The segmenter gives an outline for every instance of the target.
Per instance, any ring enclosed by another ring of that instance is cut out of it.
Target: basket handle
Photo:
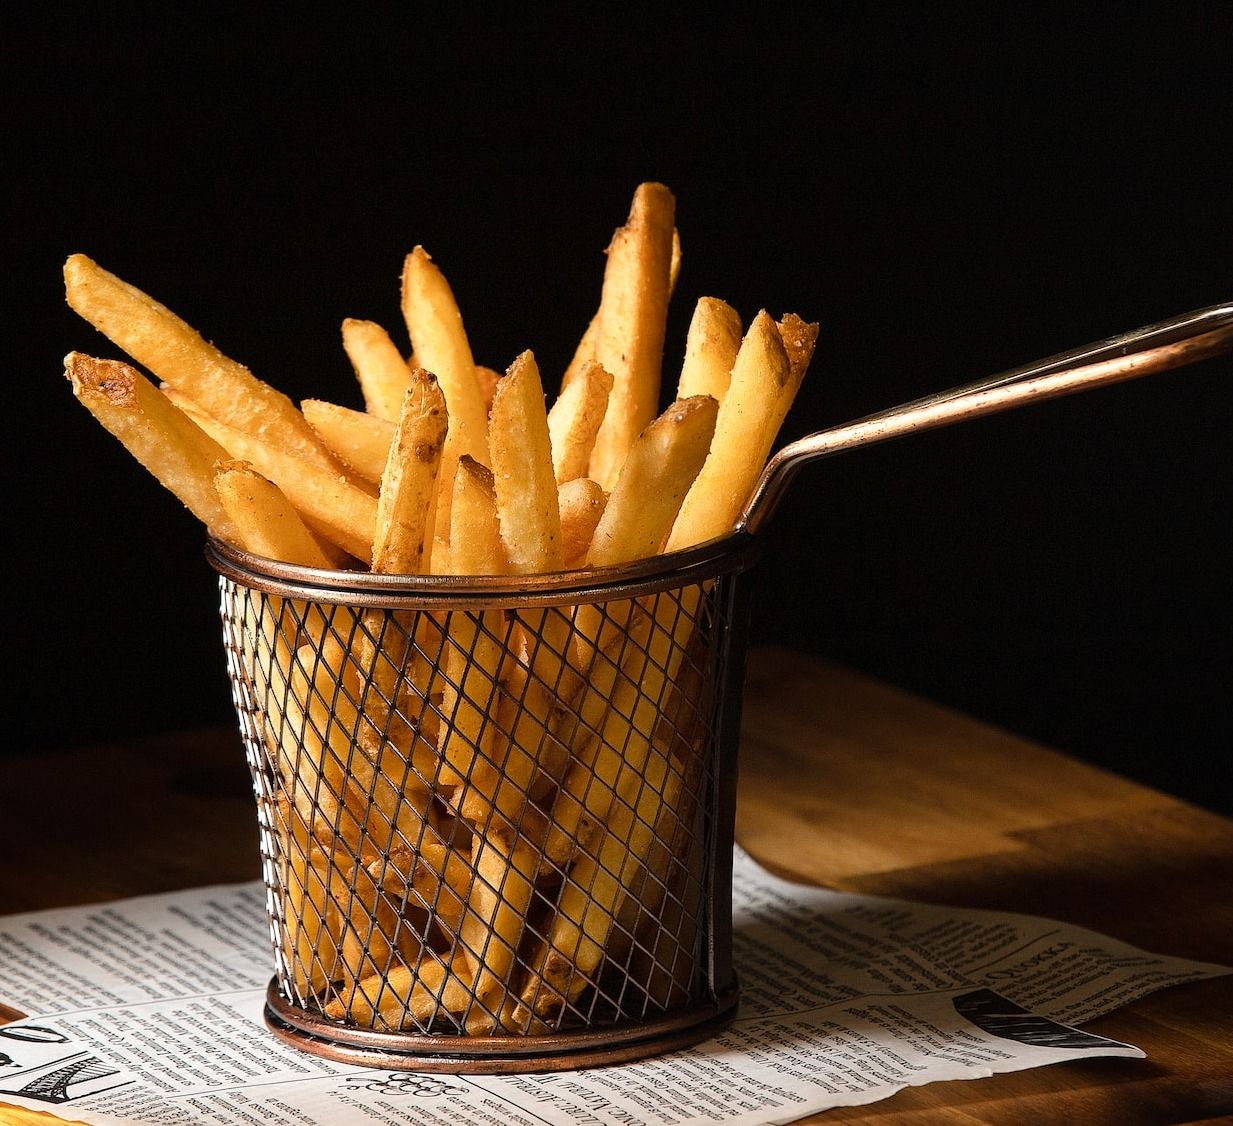
[[[858,447],[967,420],[1083,390],[1181,366],[1219,354],[1233,345],[1233,306],[1231,302],[1200,309],[882,411],[842,425],[810,434],[782,448],[768,461],[733,531],[756,534],[770,519],[798,470],[806,463]]]

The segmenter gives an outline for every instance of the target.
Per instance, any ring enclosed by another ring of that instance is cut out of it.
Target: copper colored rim
[[[738,998],[736,982],[713,1002],[677,1011],[662,1019],[583,1029],[551,1035],[483,1037],[389,1033],[344,1027],[315,1016],[286,1001],[273,978],[268,986],[264,1014],[265,1022],[276,1037],[293,1047],[338,1063],[395,1070],[461,1074],[493,1074],[569,1070],[630,1062],[697,1044],[713,1036],[729,1024],[735,1014]]]
[[[754,561],[758,545],[752,536],[737,534],[689,549],[608,568],[539,574],[487,576],[396,575],[302,567],[253,555],[211,537],[204,550],[208,561],[219,574],[243,586],[279,596],[355,606],[430,609],[453,606],[478,609],[528,605],[547,606],[635,597],[663,590],[683,587],[747,569]]]

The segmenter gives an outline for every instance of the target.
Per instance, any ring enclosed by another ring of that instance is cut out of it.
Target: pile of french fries
[[[684,661],[705,589],[694,586],[667,598],[505,610],[389,611],[296,601],[248,592],[227,623],[236,676],[273,770],[265,821],[276,839],[280,971],[296,998],[333,1019],[363,1028],[522,1035],[565,1027],[628,931],[619,920],[660,906],[674,839],[662,826],[691,820],[697,776],[660,722],[667,698],[687,691]],[[608,568],[728,535],[747,501],[811,359],[817,326],[760,311],[747,327],[723,300],[700,298],[693,312],[674,401],[659,412],[666,315],[681,260],[671,192],[660,184],[639,185],[628,218],[609,243],[600,303],[549,409],[534,354],[523,351],[502,375],[476,364],[455,296],[440,269],[419,246],[405,258],[400,299],[412,349],[409,358],[378,323],[346,319],[342,342],[360,385],[364,410],[308,399],[299,408],[150,297],[77,254],[64,266],[68,304],[160,382],[127,363],[70,353],[65,369],[78,400],[221,540],[259,556],[311,567],[402,575],[520,575]],[[662,1009],[689,987],[669,974],[651,990]]]

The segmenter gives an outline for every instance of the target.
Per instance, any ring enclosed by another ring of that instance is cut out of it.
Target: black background
[[[398,19],[346,6],[317,23],[292,6],[271,17],[172,24],[166,6],[71,18],[52,7],[12,20],[4,36],[4,392],[7,751],[67,745],[230,718],[202,530],[75,404],[59,364],[67,351],[117,352],[64,306],[60,264],[78,250],[165,302],[226,351],[289,395],[360,403],[338,336],[344,315],[399,326],[397,283],[404,253],[423,243],[453,283],[478,361],[499,368],[531,346],[551,388],[596,305],[606,243],[638,181],[657,178],[675,190],[684,254],[664,363],[670,387],[695,298],[720,295],[743,313],[794,311],[823,325],[811,373],[787,426],[787,438],[1176,313],[1233,298],[1233,5],[1186,3],[1012,10],[1002,5],[831,5],[637,17],[623,10],[402,9]],[[1233,358],[847,455],[802,474],[768,534],[755,603],[755,639],[814,650],[1202,804],[1229,811],[1231,556],[1226,537],[1233,480]]]

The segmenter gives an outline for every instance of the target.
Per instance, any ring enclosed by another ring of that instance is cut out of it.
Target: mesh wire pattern
[[[638,1027],[711,1007],[734,988],[730,962],[730,884],[735,746],[743,655],[742,559],[728,552],[709,568],[644,575],[634,583],[481,592],[420,581],[412,592],[330,590],[261,575],[260,561],[234,553],[221,566],[216,549],[224,643],[235,706],[253,778],[280,1008],[347,1042],[431,1039],[451,1050],[614,1029]]]

